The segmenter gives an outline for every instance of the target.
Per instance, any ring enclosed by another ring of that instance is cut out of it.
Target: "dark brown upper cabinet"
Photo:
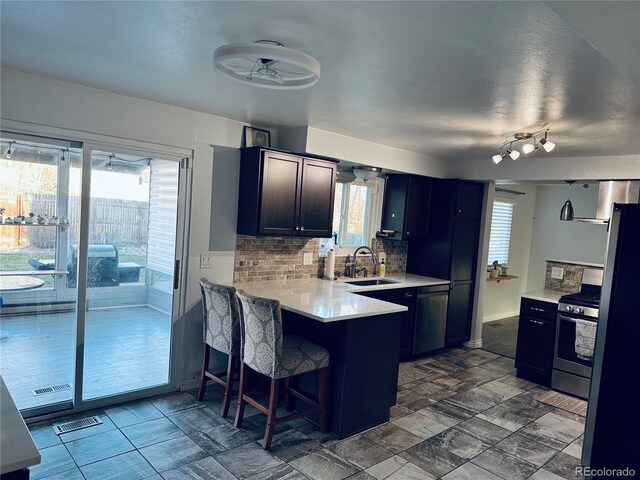
[[[320,159],[267,149],[256,147],[242,149],[240,179],[237,232],[241,234],[252,235],[330,237],[332,233],[333,212],[336,176],[336,161]]]
[[[427,237],[428,224],[431,196],[432,178],[413,175],[396,174],[388,176],[386,182],[381,230],[392,230],[396,233],[387,237],[394,240],[412,240],[423,239]]]

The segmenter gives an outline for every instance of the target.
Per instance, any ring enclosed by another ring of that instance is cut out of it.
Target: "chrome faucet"
[[[351,277],[355,278],[360,271],[364,271],[365,276],[366,278],[368,273],[365,267],[363,267],[360,269],[357,268],[357,256],[358,252],[362,250],[367,251],[370,253],[374,267],[374,274],[375,270],[376,260],[375,255],[371,248],[367,246],[360,246],[354,251],[353,256],[353,264],[351,268]]]

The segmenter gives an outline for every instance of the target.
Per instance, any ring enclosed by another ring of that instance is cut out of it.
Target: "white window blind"
[[[493,204],[493,212],[490,236],[488,262],[490,264],[497,260],[499,264],[503,265],[508,264],[511,233],[514,203],[508,200],[495,200]]]

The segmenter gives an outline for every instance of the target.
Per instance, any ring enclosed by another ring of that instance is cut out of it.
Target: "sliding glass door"
[[[32,416],[93,404],[102,405],[152,392],[170,390],[178,385],[172,373],[180,360],[172,352],[176,333],[173,327],[180,313],[182,288],[179,275],[183,252],[185,209],[188,183],[186,161],[180,157],[123,148],[63,142],[48,143],[29,141],[27,137],[3,135],[0,162],[0,206],[3,210],[0,226],[0,371],[23,415]]]
[[[151,157],[136,156],[110,151],[92,151],[87,261],[84,358],[83,399],[110,396],[167,384],[169,380],[171,339],[174,296],[174,274],[176,263],[176,243],[180,163]],[[78,246],[72,244],[71,253],[75,261]]]
[[[77,243],[82,155],[80,145],[71,142],[35,141],[21,140],[3,135],[1,142],[0,167],[0,318],[0,372],[20,409],[34,414],[71,407],[74,393],[76,339],[76,290],[67,284],[67,248],[70,243]]]

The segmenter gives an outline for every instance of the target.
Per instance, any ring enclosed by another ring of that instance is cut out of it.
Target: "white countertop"
[[[341,278],[335,281],[314,278],[310,279],[280,280],[237,282],[233,284],[237,289],[242,290],[251,295],[274,299],[280,301],[282,309],[294,312],[325,323],[363,317],[403,312],[407,310],[407,307],[359,295],[356,292],[387,290],[402,288],[411,288],[447,284],[451,283],[447,280],[408,274],[403,276],[393,275],[387,275],[385,279],[399,282],[382,285],[364,286],[349,285],[345,282],[367,279]]]
[[[567,294],[565,293],[548,290],[539,290],[537,291],[533,291],[522,293],[521,296],[522,297],[557,304],[562,296]]]
[[[1,450],[0,474],[4,474],[26,468],[41,463],[41,456],[33,441],[32,437],[9,392],[1,376],[0,377],[0,452]]]

